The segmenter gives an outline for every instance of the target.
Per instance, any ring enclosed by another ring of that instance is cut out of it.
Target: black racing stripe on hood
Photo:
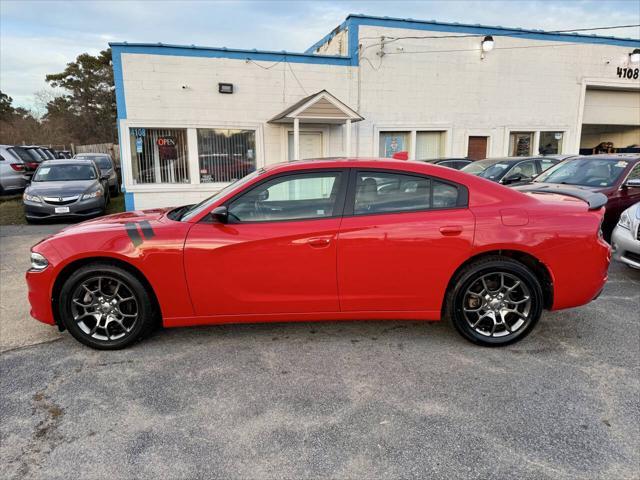
[[[125,223],[125,228],[129,237],[133,243],[134,247],[137,247],[143,243],[142,238],[136,224],[127,222],[129,223]]]

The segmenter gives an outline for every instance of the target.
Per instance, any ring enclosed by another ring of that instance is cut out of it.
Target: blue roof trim
[[[169,55],[194,57],[225,58],[243,60],[251,59],[257,61],[278,61],[285,60],[291,63],[304,63],[346,66],[350,65],[348,57],[333,55],[315,55],[304,53],[237,49],[230,49],[224,48],[160,44],[134,43],[110,43],[111,48],[118,50],[122,53]]]
[[[345,21],[322,38],[322,39],[315,43],[304,52],[306,54],[312,54],[318,48],[329,41],[339,33],[343,31],[346,27],[346,21]]]
[[[636,48],[640,47],[640,39],[623,38],[608,36],[587,35],[574,33],[555,33],[538,30],[511,28],[499,26],[471,25],[467,24],[438,22],[388,17],[379,17],[355,14],[350,14],[347,18],[347,25],[361,25],[445,32],[453,32],[482,35],[509,36],[537,40],[557,41],[622,46]]]

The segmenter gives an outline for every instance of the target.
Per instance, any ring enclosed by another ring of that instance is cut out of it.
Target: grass
[[[23,212],[22,199],[22,195],[13,195],[0,197],[0,225],[21,225],[27,223]],[[116,213],[124,211],[124,195],[122,194],[117,197],[112,197],[110,203],[107,207],[106,213],[109,214]]]

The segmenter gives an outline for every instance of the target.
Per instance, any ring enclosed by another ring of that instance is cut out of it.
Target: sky
[[[66,64],[85,52],[95,54],[108,47],[110,41],[165,43],[235,48],[298,51],[305,50],[339,24],[351,13],[465,23],[554,30],[633,24],[640,24],[640,0],[572,0],[568,1],[534,0],[457,1],[351,0],[244,1],[240,0],[197,1],[107,0],[96,1],[74,0],[62,2],[51,0],[0,0],[0,89],[13,98],[15,106],[23,106],[42,114],[43,98],[56,93],[49,88],[44,79],[46,74],[62,72]],[[640,38],[640,27],[593,33],[625,37]]]

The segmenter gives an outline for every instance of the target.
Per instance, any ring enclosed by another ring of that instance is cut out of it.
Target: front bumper
[[[100,197],[83,200],[81,199],[66,205],[57,205],[44,202],[34,202],[23,200],[25,218],[32,220],[41,220],[71,218],[90,218],[102,214],[105,208],[105,201],[104,197]],[[61,213],[56,213],[56,208],[60,207],[68,207],[69,211]]]
[[[54,266],[50,265],[42,271],[27,270],[26,275],[26,280],[28,288],[28,299],[31,307],[30,311],[30,315],[35,319],[46,324],[55,325],[55,321],[52,308],[52,301],[51,294],[52,288],[55,278]]]
[[[634,226],[633,231],[617,226],[616,226],[612,234],[612,246],[614,259],[635,268],[640,269],[640,240],[634,238],[634,233],[637,235],[636,229],[640,228],[639,226]]]

